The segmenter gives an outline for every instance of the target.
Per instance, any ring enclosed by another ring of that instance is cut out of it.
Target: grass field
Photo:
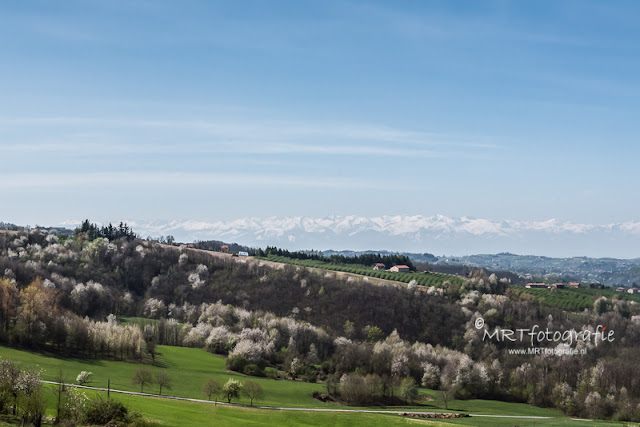
[[[112,394],[132,409],[163,425],[261,425],[387,425],[391,426],[421,423],[425,425],[451,425],[444,422],[435,422],[419,419],[406,419],[393,415],[383,414],[339,413],[269,410],[253,408],[229,407],[204,403],[174,401],[155,398]],[[108,360],[70,358],[21,350],[0,346],[0,357],[20,361],[24,367],[42,369],[42,379],[54,380],[61,368],[64,372],[68,381],[72,383],[79,371],[88,370],[94,373],[93,381],[87,386],[106,387],[109,378],[112,388],[135,391],[139,391],[140,387],[131,385],[130,380],[132,373],[143,364]],[[224,359],[199,349],[159,346],[159,355],[151,370],[165,369],[173,379],[173,389],[162,392],[176,396],[202,398],[201,387],[206,378],[215,376],[221,383],[233,377],[244,383],[249,377],[224,370]],[[500,414],[553,417],[553,420],[535,420],[537,426],[566,425],[622,425],[590,422],[586,424],[574,422],[557,411],[523,404],[484,400],[455,400],[449,403],[449,411],[438,405],[437,392],[421,388],[419,403],[411,407],[375,408],[352,408],[357,409],[402,411],[407,410],[430,412],[461,412],[475,414]],[[323,384],[315,384],[250,377],[262,384],[266,398],[257,405],[305,408],[344,409],[348,407],[317,401],[310,396],[314,390],[323,391]],[[534,425],[532,420],[486,418],[473,418],[448,421],[456,424],[494,426]],[[145,392],[158,393],[157,386],[145,387]],[[49,408],[53,408],[53,393],[47,393],[50,400]],[[233,402],[247,404],[248,400],[241,398]]]
[[[425,273],[419,272],[407,273],[403,273],[375,270],[368,266],[356,264],[333,264],[317,260],[302,260],[290,258],[282,256],[271,255],[267,257],[254,257],[257,259],[263,259],[269,261],[297,265],[333,271],[338,271],[383,279],[408,283],[414,279],[419,285],[428,287],[432,286],[439,287],[446,281],[452,283],[463,284],[463,279],[457,276],[441,273]]]
[[[265,392],[265,398],[260,404],[275,406],[285,403],[289,406],[307,406],[322,407],[327,405],[310,397],[314,390],[323,391],[323,384],[316,384],[251,377],[224,370],[225,359],[200,349],[164,346],[158,346],[159,353],[154,364],[147,364],[97,359],[81,359],[14,349],[0,346],[0,357],[21,361],[23,366],[42,369],[42,379],[55,380],[61,368],[68,382],[73,382],[80,371],[85,370],[93,372],[92,381],[85,385],[105,388],[109,379],[113,388],[132,391],[140,391],[140,387],[131,384],[131,378],[135,370],[142,366],[150,366],[154,373],[164,369],[173,379],[172,390],[163,389],[163,393],[182,397],[203,398],[201,391],[202,385],[207,378],[213,377],[224,383],[230,378],[235,378],[243,382],[249,378],[260,383]],[[144,388],[145,392],[158,393],[158,387],[153,385]],[[237,403],[250,403],[242,398]]]
[[[387,427],[415,425],[415,421],[390,414],[381,414],[301,411],[288,411],[226,406],[192,402],[180,402],[155,398],[135,396],[113,395],[111,397],[121,401],[128,408],[141,414],[148,420],[163,426],[197,426],[201,425],[232,426],[268,425],[273,426],[371,426]],[[53,397],[50,397],[48,416],[55,416]],[[435,422],[422,425],[437,426],[451,426],[448,424]],[[88,392],[87,395],[106,394],[99,392]]]

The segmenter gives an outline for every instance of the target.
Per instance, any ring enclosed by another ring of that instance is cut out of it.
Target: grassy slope
[[[163,393],[182,397],[203,398],[201,387],[207,377],[214,377],[224,384],[229,378],[235,378],[243,382],[250,377],[238,373],[226,371],[224,367],[225,359],[199,349],[164,346],[158,346],[159,354],[154,365],[99,359],[81,359],[49,355],[4,347],[0,347],[0,357],[21,361],[23,366],[43,369],[42,379],[54,381],[61,367],[68,381],[72,382],[80,371],[85,370],[95,373],[89,386],[106,387],[109,378],[112,388],[135,391],[140,391],[140,387],[131,384],[131,378],[134,371],[142,366],[150,366],[154,372],[165,369],[174,381],[171,392],[163,388]],[[266,399],[259,403],[269,406],[281,405],[285,403],[289,406],[312,406],[319,407],[328,406],[310,397],[314,390],[323,391],[323,385],[288,381],[279,381],[263,378],[251,378],[260,383],[265,391]],[[158,387],[153,385],[144,389],[145,392],[158,393]],[[241,398],[238,403],[250,403]]]
[[[113,394],[133,409],[152,419],[160,421],[162,425],[205,425],[216,419],[216,425],[400,425],[420,423],[429,425],[426,420],[405,419],[390,415],[298,412],[217,406],[210,404],[172,401],[168,400]],[[36,367],[43,370],[42,379],[54,380],[61,367],[69,380],[73,380],[81,370],[91,370],[94,374],[93,381],[87,385],[104,387],[109,377],[114,388],[139,391],[139,387],[130,385],[131,374],[143,364],[108,360],[67,358],[37,353],[0,346],[0,357],[21,361],[24,367]],[[250,377],[224,370],[224,359],[199,349],[159,346],[160,354],[153,370],[166,369],[175,382],[169,394],[178,396],[202,398],[200,391],[203,380],[211,376],[222,382],[233,376],[243,382]],[[481,400],[454,401],[449,404],[449,411],[444,411],[435,399],[407,408],[388,408],[399,412],[404,409],[451,412],[456,411],[478,414],[501,414],[555,417],[551,421],[537,420],[535,425],[562,425],[570,419],[553,410],[523,404]],[[273,406],[331,408],[345,409],[345,407],[319,402],[311,398],[312,390],[323,390],[323,385],[288,381],[252,378],[262,384],[266,397],[259,405]],[[494,426],[533,425],[532,420],[497,419],[493,418],[474,418],[454,421],[461,424]],[[436,398],[436,392],[432,390],[420,389],[421,395]],[[157,393],[157,387],[153,386],[144,389],[152,393]],[[249,404],[247,400],[243,398],[233,402]],[[50,408],[54,405],[50,396]],[[572,421],[571,425],[581,425]]]
[[[387,426],[406,426],[414,423],[413,420],[406,419],[390,414],[372,414],[269,410],[244,407],[233,407],[193,402],[181,402],[156,398],[112,394],[111,398],[119,400],[128,408],[143,415],[145,419],[163,426],[190,426],[205,425],[228,426],[262,425],[279,426],[350,426],[361,425],[386,427]],[[53,393],[46,393],[47,401],[47,415],[51,420],[55,415],[55,398]],[[106,393],[102,392],[84,391],[87,396],[100,395],[106,398]],[[426,425],[443,427],[449,424],[434,422]]]

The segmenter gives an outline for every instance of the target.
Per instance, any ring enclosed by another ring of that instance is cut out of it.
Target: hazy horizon
[[[431,253],[437,256],[458,256],[507,252],[518,254],[562,258],[579,257],[633,259],[640,257],[636,250],[640,232],[640,222],[593,224],[565,222],[554,219],[535,222],[527,222],[510,220],[496,221],[471,217],[454,218],[438,215],[428,217],[418,215],[363,217],[356,216],[298,217],[240,218],[228,221],[176,220],[151,220],[124,218],[111,221],[115,224],[125,221],[143,238],[173,235],[180,242],[191,242],[199,240],[216,240],[256,247],[276,246],[292,250],[336,250],[371,251],[384,250],[400,252]],[[61,226],[73,229],[81,223],[80,218],[53,224],[38,223],[17,225]],[[101,225],[110,221],[94,221]]]

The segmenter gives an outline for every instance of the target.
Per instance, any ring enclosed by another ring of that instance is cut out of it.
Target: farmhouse
[[[529,288],[547,288],[548,286],[547,284],[543,283],[529,283],[524,287]]]
[[[411,270],[410,269],[408,266],[404,265],[395,265],[388,270],[394,272],[400,272],[407,273]]]
[[[385,264],[381,263],[377,263],[373,265],[373,270],[385,270],[386,267]]]
[[[565,284],[561,283],[555,283],[550,286],[553,288],[559,289],[563,289],[565,288]]]
[[[631,294],[640,294],[640,289],[636,288],[630,288],[632,289],[628,289],[627,292]]]
[[[569,287],[573,289],[575,289],[579,288],[580,284],[579,283],[571,282],[573,283],[569,283]]]
[[[616,290],[618,292],[626,292],[626,288],[624,287],[617,287]]]
[[[227,253],[229,252],[229,245],[221,245],[220,248],[220,252]]]

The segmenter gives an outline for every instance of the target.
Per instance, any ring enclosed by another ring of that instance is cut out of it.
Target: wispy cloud
[[[0,188],[0,193],[11,191],[62,189],[84,189],[89,187],[127,185],[145,188],[149,187],[169,189],[179,187],[199,188],[217,186],[218,189],[251,188],[258,189],[266,187],[276,187],[314,189],[326,188],[331,189],[345,189],[349,190],[376,189],[389,190],[396,189],[396,186],[383,182],[371,182],[367,180],[330,176],[306,175],[244,174],[198,173],[143,172],[99,172],[95,173],[40,173],[0,174],[0,180],[3,184]],[[402,186],[406,190],[411,190],[412,186]]]
[[[196,120],[120,119],[77,117],[16,117],[12,118],[0,118],[0,126],[13,131],[15,141],[0,143],[7,152],[64,152],[105,153],[174,153],[178,152],[211,153],[355,155],[403,157],[446,157],[470,150],[478,152],[489,152],[500,147],[492,143],[464,136],[401,129],[392,127],[366,124],[268,121],[254,121],[236,122]],[[37,131],[41,134],[30,136]],[[40,135],[46,130],[46,136]]]

